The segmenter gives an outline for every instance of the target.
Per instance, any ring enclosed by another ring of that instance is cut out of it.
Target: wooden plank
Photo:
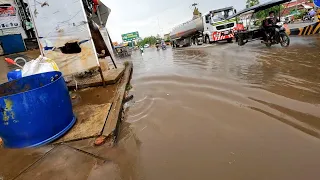
[[[77,106],[73,108],[76,118],[77,116],[77,121],[73,128],[65,135],[54,143],[58,143],[72,141],[86,138],[93,137],[101,135],[102,131],[110,110],[111,104],[112,103],[105,103],[107,104],[93,105],[87,105]]]
[[[123,78],[122,78],[115,96],[109,116],[104,128],[102,135],[107,137],[111,135],[114,131],[116,128],[119,121],[119,116],[121,112],[123,99],[125,95],[126,87],[130,80],[130,76],[132,71],[133,66],[132,63],[128,63],[130,64],[126,67]]]

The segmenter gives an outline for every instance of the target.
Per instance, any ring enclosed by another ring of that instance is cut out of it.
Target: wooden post
[[[99,65],[99,70],[101,78],[103,85],[103,87],[106,87],[105,78],[104,80],[103,72],[100,66]]]

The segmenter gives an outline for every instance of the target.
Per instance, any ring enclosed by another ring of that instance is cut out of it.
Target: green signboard
[[[124,42],[129,41],[135,40],[139,38],[139,33],[137,32],[132,32],[130,33],[122,34],[121,37],[122,35],[122,39]]]

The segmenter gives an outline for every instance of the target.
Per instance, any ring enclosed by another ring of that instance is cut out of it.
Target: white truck
[[[224,20],[228,17],[237,12],[233,7],[228,7],[226,8],[218,9],[210,11],[207,13],[177,26],[177,27],[173,28],[172,32],[170,34],[171,42],[173,47],[178,47],[182,46],[184,47],[192,45],[192,44],[199,45],[203,44],[203,42],[210,43],[223,40],[226,40],[231,43],[234,36],[234,31],[236,27],[236,19]]]

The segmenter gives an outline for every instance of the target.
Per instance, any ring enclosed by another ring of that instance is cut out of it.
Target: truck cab
[[[226,7],[228,8],[224,8],[211,11],[202,16],[203,26],[204,26],[204,30],[203,34],[204,42],[209,43],[224,40],[226,40],[231,43],[234,36],[234,30],[236,27],[236,18],[227,20],[225,19],[236,13],[236,10],[232,7]]]

